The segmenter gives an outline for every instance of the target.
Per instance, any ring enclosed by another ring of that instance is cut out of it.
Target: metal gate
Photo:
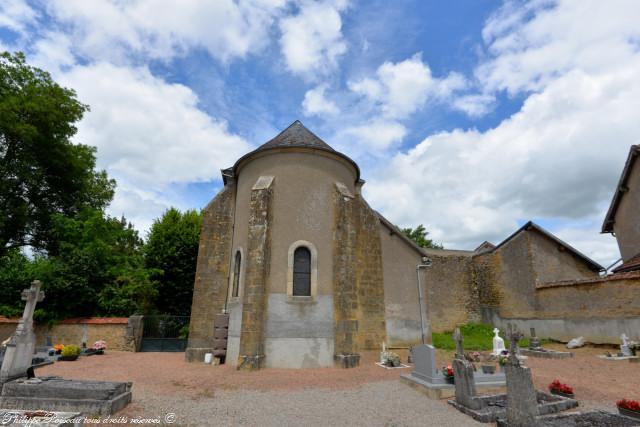
[[[151,315],[153,316],[144,316],[143,321],[143,334],[141,348],[141,352],[182,352],[186,350],[189,325],[189,316]]]

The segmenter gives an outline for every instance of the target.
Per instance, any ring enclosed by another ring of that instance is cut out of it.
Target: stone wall
[[[214,318],[216,313],[220,313],[224,308],[227,295],[227,287],[230,264],[231,244],[234,220],[235,194],[235,184],[232,182],[225,186],[221,191],[207,206],[204,211],[197,262],[188,344],[186,355],[187,361],[198,361],[203,360],[204,354],[213,350],[214,328]]]
[[[443,332],[453,330],[456,326],[477,320],[473,315],[479,312],[475,295],[473,278],[472,259],[468,253],[457,253],[450,251],[442,251],[432,250],[427,252],[432,261],[432,267],[423,270],[424,276],[423,289],[426,289],[426,305],[432,332]]]
[[[72,344],[81,346],[83,342],[90,347],[95,341],[102,340],[107,341],[107,348],[111,350],[132,351],[126,339],[126,334],[129,318],[81,318],[79,319],[67,319],[53,325],[39,324],[35,324],[36,342],[36,346],[46,346],[46,336],[51,337],[52,344]],[[3,341],[15,332],[17,325],[17,319],[0,319],[0,341]]]

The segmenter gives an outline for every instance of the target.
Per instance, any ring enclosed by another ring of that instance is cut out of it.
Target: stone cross
[[[35,279],[29,289],[22,290],[22,300],[26,301],[25,307],[22,318],[19,323],[7,346],[0,370],[0,384],[13,378],[17,378],[25,375],[28,368],[31,367],[33,354],[35,347],[35,334],[33,328],[33,315],[36,304],[44,299],[44,293],[40,290],[41,282]]]
[[[508,324],[507,337],[509,341],[509,362],[516,366],[520,365],[519,359],[517,358],[518,352],[518,342],[523,338],[523,334],[516,329],[512,324]]]
[[[455,342],[456,346],[456,353],[455,357],[459,359],[464,359],[463,341],[463,337],[460,332],[460,328],[456,328],[454,332],[452,337]]]

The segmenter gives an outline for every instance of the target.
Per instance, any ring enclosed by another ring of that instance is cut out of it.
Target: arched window
[[[232,297],[238,297],[239,295],[240,271],[241,273],[241,260],[242,256],[240,251],[236,251],[233,275],[232,293]]]
[[[311,253],[309,249],[303,246],[299,246],[294,252],[293,273],[293,296],[311,296]]]

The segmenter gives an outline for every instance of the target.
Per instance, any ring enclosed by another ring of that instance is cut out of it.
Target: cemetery
[[[639,138],[640,2],[555,1],[361,2],[353,0],[242,0],[177,2],[0,0],[0,426],[58,427],[87,425],[468,427],[640,427],[640,149]]]

